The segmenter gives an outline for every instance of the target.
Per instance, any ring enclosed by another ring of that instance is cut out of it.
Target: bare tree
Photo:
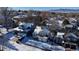
[[[10,8],[6,7],[0,7],[0,16],[1,14],[4,18],[4,21],[2,25],[5,26],[8,30],[8,24],[10,24],[11,25],[9,21],[10,16],[11,12],[10,13]],[[0,41],[3,43],[0,43],[1,47],[0,46],[1,50],[4,50],[4,46],[5,46],[7,41],[9,40],[5,38],[3,33],[0,37]]]
[[[3,17],[4,15],[4,21],[3,25],[8,29],[9,25],[11,25],[10,20],[11,22],[11,17],[12,11],[11,13],[12,9],[9,7],[0,7],[0,11],[2,12],[0,12]]]

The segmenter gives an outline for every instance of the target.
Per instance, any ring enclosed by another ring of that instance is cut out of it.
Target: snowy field
[[[17,44],[16,42],[10,41],[8,41],[10,42],[6,45],[10,47],[5,47],[4,51],[43,51],[41,49],[30,46],[22,44],[23,43]]]

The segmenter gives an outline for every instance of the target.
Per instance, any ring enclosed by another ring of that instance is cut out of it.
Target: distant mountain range
[[[44,11],[55,12],[68,13],[79,13],[79,7],[11,7],[15,10],[31,10],[40,11]]]
[[[49,10],[49,12],[57,12],[60,13],[58,12],[65,13],[79,13],[79,9],[51,9],[53,10]]]

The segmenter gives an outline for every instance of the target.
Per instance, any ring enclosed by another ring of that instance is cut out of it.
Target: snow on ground
[[[20,44],[17,44],[16,42],[13,42],[13,41],[9,41],[8,45],[7,46],[9,46],[9,47],[5,47],[5,49],[4,49],[5,51],[42,51],[41,49],[34,47],[26,45],[25,45],[21,43]],[[12,45],[12,46],[11,45]],[[10,48],[9,47],[10,47]]]

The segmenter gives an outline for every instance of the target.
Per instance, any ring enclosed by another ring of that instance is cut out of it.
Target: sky
[[[11,7],[15,10],[40,10],[45,11],[53,9],[79,9],[79,7]]]

